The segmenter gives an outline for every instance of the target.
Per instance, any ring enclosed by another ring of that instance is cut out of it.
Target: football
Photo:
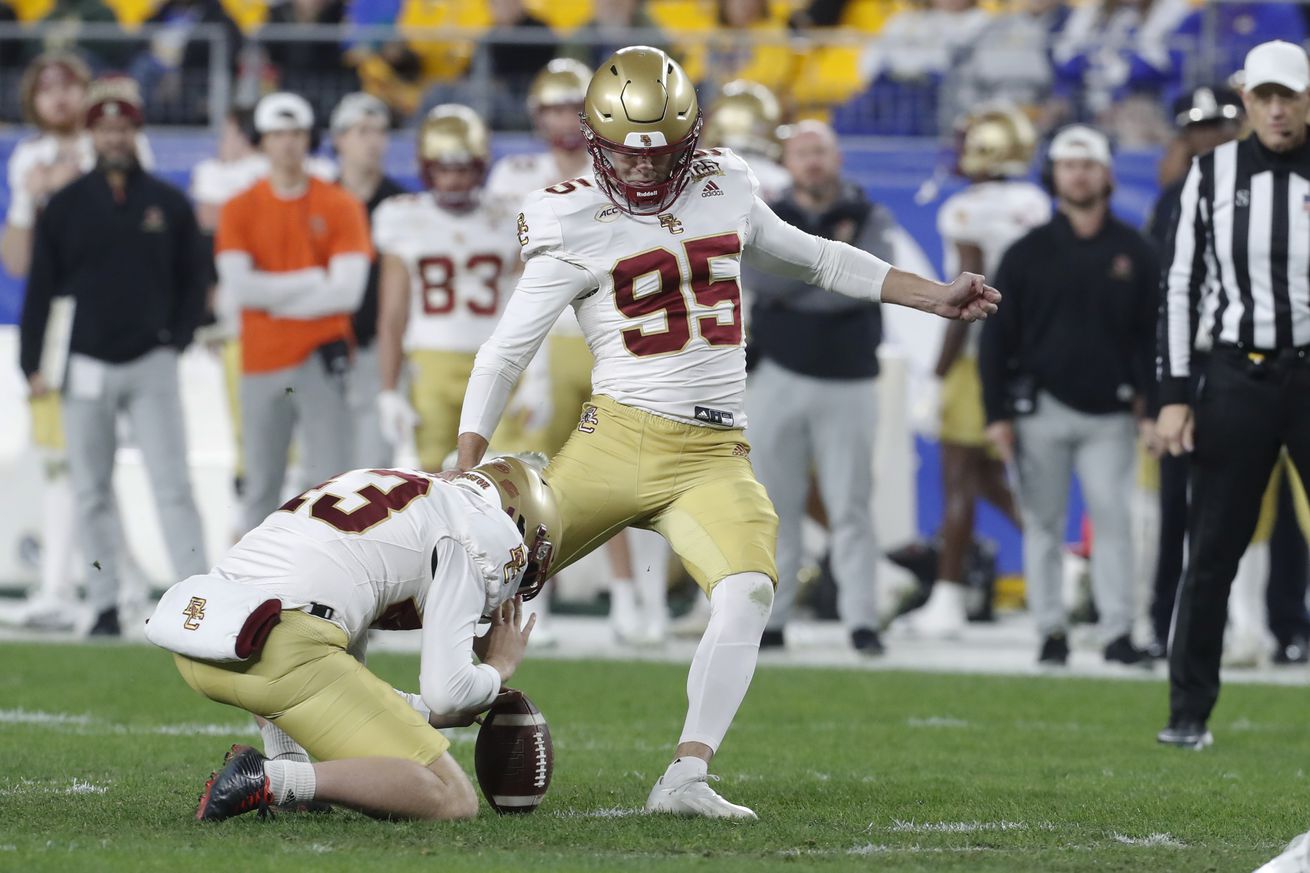
[[[475,769],[479,784],[489,804],[500,814],[520,814],[533,812],[545,796],[551,780],[553,765],[553,748],[548,726],[541,712],[521,691],[505,689],[483,718],[475,747]]]

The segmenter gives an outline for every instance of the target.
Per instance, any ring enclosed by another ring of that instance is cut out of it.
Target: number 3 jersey
[[[373,218],[374,243],[381,254],[399,257],[405,264],[411,279],[410,312],[404,343],[406,350],[425,349],[473,353],[489,337],[511,294],[517,277],[519,251],[515,231],[515,213],[500,200],[486,199],[467,211],[453,211],[439,207],[430,193],[418,193],[391,197],[378,206]]]
[[[330,620],[342,627],[355,644],[371,626],[386,629],[424,629],[424,654],[431,644],[443,649],[471,636],[478,619],[514,592],[527,562],[522,538],[496,498],[488,499],[473,483],[454,483],[414,470],[354,470],[322,484],[289,501],[241,539],[211,572],[226,579],[266,589],[270,597],[282,599],[284,609],[300,609],[317,602],[334,610]]]
[[[480,352],[466,395],[460,430],[490,435],[517,376],[561,310],[572,304],[594,358],[593,392],[674,420],[714,427],[744,427],[745,353],[740,281],[742,254],[750,256],[754,265],[863,299],[877,300],[890,265],[850,246],[811,236],[783,222],[757,196],[758,184],[745,162],[726,149],[697,152],[686,188],[664,214],[634,217],[618,209],[590,178],[574,179],[528,196],[516,228],[526,268],[501,324]]]

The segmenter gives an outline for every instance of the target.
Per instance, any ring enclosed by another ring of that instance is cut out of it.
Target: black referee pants
[[[1208,720],[1218,696],[1220,664],[1229,592],[1238,562],[1251,541],[1259,515],[1262,498],[1281,447],[1285,444],[1298,471],[1310,472],[1310,358],[1305,350],[1285,352],[1257,363],[1235,348],[1219,348],[1212,354],[1195,403],[1195,449],[1192,459],[1188,565],[1179,593],[1170,651],[1171,721]]]
[[[1159,488],[1160,514],[1158,552],[1150,617],[1156,640],[1164,644],[1169,638],[1177,591],[1183,574],[1188,513],[1188,482],[1190,459],[1166,454],[1159,461]]]

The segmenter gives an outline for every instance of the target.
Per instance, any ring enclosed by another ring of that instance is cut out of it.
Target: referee
[[[1302,473],[1310,472],[1310,144],[1306,143],[1310,108],[1310,62],[1300,46],[1276,40],[1255,47],[1245,58],[1243,101],[1254,135],[1196,158],[1185,183],[1168,266],[1161,331],[1161,402],[1158,435],[1172,455],[1193,452],[1188,566],[1176,605],[1170,655],[1171,714],[1169,724],[1157,737],[1161,743],[1199,749],[1213,742],[1206,724],[1218,696],[1220,663],[1229,591],[1238,562],[1254,533],[1263,492],[1282,447]],[[1188,392],[1188,377],[1194,348],[1213,347],[1195,392]]]

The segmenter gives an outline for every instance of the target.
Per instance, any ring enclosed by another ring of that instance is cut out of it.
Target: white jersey
[[[938,229],[943,239],[945,275],[952,277],[961,272],[957,244],[976,245],[982,251],[984,276],[993,278],[1005,251],[1016,241],[1030,230],[1049,221],[1051,216],[1051,201],[1049,195],[1041,188],[1025,180],[996,180],[975,183],[947,199],[938,211]],[[981,337],[981,328],[977,325],[969,325],[964,354],[976,358]]]
[[[221,206],[268,175],[269,163],[265,155],[256,153],[234,161],[224,161],[214,158],[203,160],[193,168],[190,187],[191,198],[197,203]],[[329,159],[312,156],[305,160],[305,169],[309,174],[326,181],[335,181],[338,174],[336,165]]]
[[[754,154],[742,154],[741,156],[748,164],[759,183],[760,189],[759,196],[767,202],[772,202],[778,199],[785,192],[792,187],[793,181],[789,172],[782,166],[772,159],[764,155]]]
[[[658,216],[630,216],[619,210],[590,178],[571,180],[527,197],[518,230],[526,267],[511,304],[491,340],[480,351],[466,395],[460,430],[490,436],[514,382],[563,308],[572,305],[594,357],[593,391],[631,406],[682,422],[719,427],[744,427],[745,353],[740,281],[743,252],[759,267],[862,299],[877,301],[891,265],[847,245],[811,236],[783,222],[757,196],[758,184],[744,161],[725,149],[697,153],[686,188],[666,212]]]
[[[960,270],[957,244],[975,245],[982,251],[984,275],[993,276],[1005,251],[1018,239],[1034,228],[1048,222],[1051,217],[1051,201],[1049,195],[1038,186],[1024,180],[996,180],[976,183],[948,198],[938,212],[938,229],[943,239],[945,272],[946,276],[955,276]]]
[[[516,212],[521,209],[526,195],[562,182],[566,180],[551,151],[527,154],[511,155],[498,160],[488,175],[486,189],[488,195],[511,204]],[[581,336],[582,332],[572,311],[565,310],[553,328],[552,333],[564,336]]]
[[[479,620],[516,593],[527,563],[523,539],[497,499],[469,482],[450,482],[416,470],[358,470],[345,473],[291,500],[244,536],[210,573],[258,589],[282,601],[283,609],[305,609],[315,603],[332,611],[324,617],[347,632],[352,650],[362,650],[368,629],[422,629],[422,683],[424,699],[435,712],[453,712],[486,706],[500,689],[500,676],[492,666],[472,664],[472,640]],[[429,688],[458,690],[430,694]]]
[[[375,244],[380,253],[401,258],[411,278],[410,313],[404,340],[405,350],[424,349],[474,353],[491,334],[512,292],[519,270],[515,214],[504,204],[487,198],[469,211],[455,212],[439,207],[429,192],[392,196],[377,207],[372,220]]]
[[[12,228],[27,229],[34,228],[37,212],[45,204],[35,202],[28,192],[27,177],[33,168],[51,166],[64,157],[75,160],[80,171],[84,173],[94,168],[96,160],[90,134],[85,132],[64,145],[54,134],[44,134],[19,141],[11,154],[8,166],[8,183],[10,198],[6,221]],[[155,163],[152,150],[144,134],[138,133],[136,139],[138,162],[147,170],[153,169]],[[61,153],[61,148],[70,149],[69,154]]]

